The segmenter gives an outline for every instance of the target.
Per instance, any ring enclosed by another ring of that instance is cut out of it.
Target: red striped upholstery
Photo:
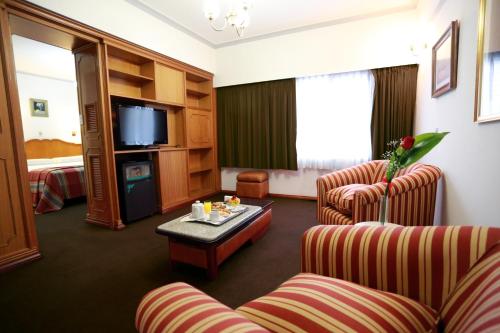
[[[354,283],[313,274],[299,274],[281,285],[278,289],[265,296],[252,301],[240,307],[236,311],[263,327],[274,332],[308,332],[323,333],[332,332],[429,332],[436,326],[437,318],[436,311],[427,306],[402,296],[359,286]]]
[[[184,283],[174,283],[154,290],[144,296],[137,310],[135,324],[138,331],[142,333],[185,332],[210,332],[214,333],[223,332],[242,332],[263,333],[268,331],[260,327],[212,298],[192,287]]]
[[[471,269],[459,283],[444,305],[441,312],[442,322],[442,326],[446,328],[445,332],[461,332],[465,333],[482,332],[500,332],[500,243],[497,243],[494,247],[487,252]]]
[[[302,241],[302,272],[314,273],[354,282],[380,290],[391,292],[414,299],[435,309],[439,309],[459,280],[485,251],[500,240],[500,228],[474,227],[465,226],[459,227],[393,227],[337,226],[317,226],[308,230],[304,235]]]
[[[341,213],[351,215],[353,206],[354,196],[358,190],[362,189],[368,185],[362,184],[351,184],[349,185],[341,186],[327,192],[326,199],[328,204],[332,206]]]
[[[317,216],[320,224],[338,224],[338,220],[345,224],[353,224],[364,221],[378,220],[379,201],[387,185],[381,182],[386,170],[387,161],[372,161],[358,166],[337,171],[318,178],[317,183],[318,198],[317,205]],[[394,223],[405,225],[432,225],[434,216],[437,182],[441,176],[441,172],[439,168],[433,166],[416,163],[409,167],[398,171],[397,176],[393,181],[393,185],[389,193],[389,220]],[[351,189],[352,209],[338,211],[335,205],[330,205],[328,201],[332,202],[334,190],[350,184],[367,184],[364,188]],[[344,214],[343,218],[328,211],[332,209]]]
[[[323,226],[312,227],[304,235],[302,241],[302,273],[285,282],[273,292],[246,304],[233,311],[201,292],[183,283],[176,283],[159,288],[146,295],[139,305],[136,316],[136,326],[139,332],[387,332],[435,332],[439,329],[444,332],[500,332],[500,228],[463,226],[449,227],[397,227]]]

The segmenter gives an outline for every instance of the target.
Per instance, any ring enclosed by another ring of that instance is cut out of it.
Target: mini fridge
[[[157,206],[156,187],[154,175],[153,165],[152,161],[141,161],[139,162],[125,162],[121,164],[121,172],[117,173],[121,176],[120,185],[120,208],[122,220],[126,224],[152,215],[156,213]]]

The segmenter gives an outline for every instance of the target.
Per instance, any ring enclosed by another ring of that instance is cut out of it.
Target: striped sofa
[[[420,332],[500,332],[500,228],[472,227],[402,227],[332,226],[320,225],[307,230],[302,239],[302,272],[285,282],[271,293],[232,310],[185,283],[173,283],[151,291],[141,301],[136,313],[136,328],[142,333],[173,332]]]
[[[379,202],[387,186],[382,180],[385,175],[388,161],[380,160],[375,160],[354,167],[343,169],[317,178],[317,218],[320,224],[335,225],[350,225],[360,222],[378,220]],[[436,196],[437,183],[442,174],[440,169],[434,166],[416,163],[409,167],[398,171],[389,192],[389,210],[388,217],[390,222],[407,226],[427,226],[433,224]]]

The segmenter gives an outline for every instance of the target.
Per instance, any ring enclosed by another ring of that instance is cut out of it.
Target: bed
[[[67,142],[55,139],[31,140],[25,142],[25,149],[27,157],[30,186],[33,207],[35,214],[40,214],[60,210],[64,205],[65,200],[80,198],[86,196],[86,190],[83,158],[81,145]]]

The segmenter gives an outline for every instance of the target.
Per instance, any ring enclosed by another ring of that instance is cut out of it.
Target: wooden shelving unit
[[[120,47],[107,45],[108,88],[111,104],[120,103],[152,107],[164,111],[167,119],[168,144],[155,149],[113,150],[115,158],[122,160],[128,157],[148,158],[154,161],[159,201],[159,212],[165,212],[181,204],[190,202],[215,192],[216,188],[216,171],[214,139],[214,113],[212,109],[212,78],[187,71],[160,61],[155,57],[148,57]],[[112,119],[116,119],[113,112]]]

